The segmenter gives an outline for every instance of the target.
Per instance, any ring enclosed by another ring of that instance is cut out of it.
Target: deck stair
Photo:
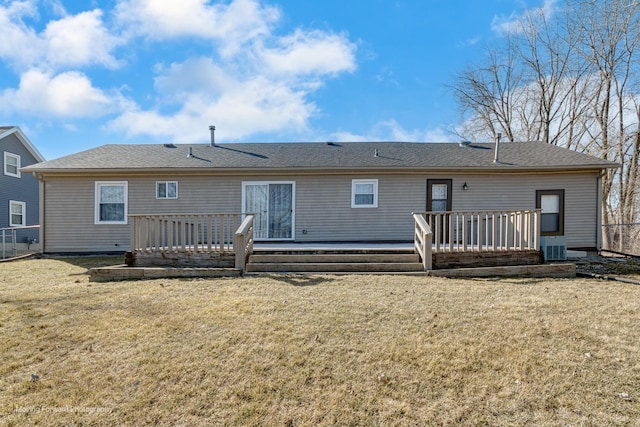
[[[279,272],[312,273],[415,273],[424,271],[418,255],[409,249],[364,249],[360,250],[354,249],[333,250],[319,249],[307,249],[303,250],[256,250],[249,258],[246,268],[246,273]]]

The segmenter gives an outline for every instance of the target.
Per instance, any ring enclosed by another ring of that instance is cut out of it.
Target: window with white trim
[[[20,168],[21,167],[20,156],[8,152],[4,152],[4,175],[11,176],[19,178],[21,177]]]
[[[95,183],[95,224],[127,224],[128,198],[128,183],[124,181],[113,182],[106,181]]]
[[[26,226],[26,203],[24,202],[9,200],[9,213],[10,219],[9,226],[13,227],[20,226]]]
[[[156,182],[156,199],[178,199],[178,185],[177,181],[167,181],[165,182]]]
[[[352,182],[352,187],[351,208],[377,208],[378,204],[378,179],[354,179]]]

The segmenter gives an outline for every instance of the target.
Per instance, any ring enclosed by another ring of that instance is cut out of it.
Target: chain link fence
[[[34,226],[10,227],[4,228],[0,228],[0,259],[12,258],[18,256],[38,252],[40,248],[38,242],[39,225]]]
[[[603,236],[603,242],[602,249],[631,255],[640,256],[640,223],[631,223],[629,224],[607,224],[602,226]]]

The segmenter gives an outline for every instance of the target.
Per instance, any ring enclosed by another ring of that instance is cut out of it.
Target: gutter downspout
[[[37,172],[33,172],[33,176],[39,181],[39,222],[40,226],[39,231],[39,237],[40,249],[41,253],[45,253],[45,195],[45,181],[43,175]]]
[[[602,249],[602,199],[601,201],[602,193],[602,177],[606,175],[606,170],[601,170],[597,177],[597,193],[596,198],[597,202],[596,215],[596,248],[599,253]]]

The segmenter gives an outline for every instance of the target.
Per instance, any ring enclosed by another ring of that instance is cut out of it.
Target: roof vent
[[[470,141],[464,140],[466,141],[460,141],[459,144],[460,147],[469,146],[471,143],[471,141]]]
[[[332,141],[328,141],[327,140],[326,145],[332,146],[335,146],[336,144]]]
[[[379,157],[379,153],[378,149],[375,149],[374,152],[374,157]]]
[[[494,157],[493,163],[499,163],[499,148],[501,136],[502,136],[501,133],[497,133],[495,142]]]
[[[212,125],[210,127],[209,125],[210,135],[210,146],[213,147],[215,146],[215,133],[216,127]]]
[[[193,154],[192,147],[189,147],[188,149],[188,153],[187,157],[189,158],[193,157]]]
[[[164,146],[166,148],[176,148],[176,146],[172,143],[165,143]]]

